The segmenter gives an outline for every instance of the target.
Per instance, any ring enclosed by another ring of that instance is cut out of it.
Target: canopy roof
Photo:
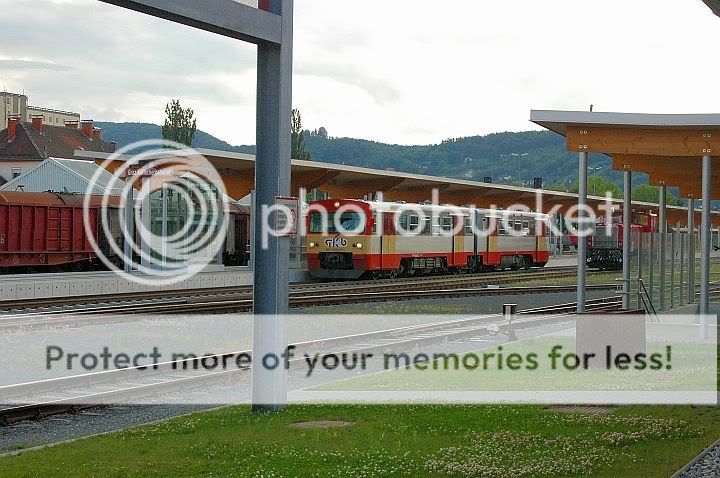
[[[531,114],[531,121],[566,137],[568,151],[610,154],[613,160],[613,169],[648,173],[651,184],[679,187],[681,197],[696,198],[701,196],[701,164],[703,156],[715,156],[720,154],[720,114],[648,114],[534,110]],[[713,164],[713,199],[720,199],[720,172],[717,164]]]
[[[382,190],[385,200],[415,202],[431,199],[433,189],[439,190],[440,202],[461,206],[471,204],[481,208],[508,208],[513,205],[524,204],[535,209],[537,193],[541,190],[466,180],[366,168],[313,161],[292,160],[292,192],[296,193],[301,186],[308,190],[317,189],[328,193],[334,198],[359,199]],[[254,155],[213,150],[197,149],[198,153],[202,154],[219,172],[223,180],[228,194],[235,199],[244,198],[254,187]],[[546,190],[542,190],[542,212],[546,213],[558,205],[562,214],[577,204],[577,194]],[[75,157],[94,160],[99,163],[111,157],[116,158],[115,163],[107,168],[113,170],[128,158],[122,156],[76,150]],[[688,211],[683,207],[668,207],[668,220],[672,223],[686,223]],[[658,205],[633,201],[633,207],[639,210],[657,212]],[[588,204],[597,208],[606,198],[590,196]],[[622,206],[622,200],[616,198],[613,203],[618,212]],[[716,214],[716,221],[720,224],[720,214]]]

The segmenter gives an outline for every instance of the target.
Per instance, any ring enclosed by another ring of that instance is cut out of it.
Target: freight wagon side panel
[[[83,221],[83,209],[79,207],[59,207],[32,205],[5,204],[0,206],[0,266],[13,267],[58,265],[87,260],[95,257],[91,244],[86,236]],[[89,216],[93,230],[97,231],[97,209],[92,209]]]

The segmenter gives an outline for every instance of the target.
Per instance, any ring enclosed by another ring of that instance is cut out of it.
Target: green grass
[[[534,476],[660,477],[669,476],[720,435],[720,410],[714,407],[623,407],[608,415],[590,416],[549,412],[538,406],[426,406],[294,406],[283,412],[266,416],[252,414],[247,407],[234,407],[191,416],[0,459],[0,473],[4,477],[35,476],[87,476],[110,477],[140,476],[343,477],[418,476],[481,476],[485,477]],[[351,421],[353,425],[341,428],[305,429],[290,427],[294,422],[327,419]]]
[[[457,354],[454,358],[444,357],[413,365],[412,354],[396,368],[392,360],[390,369],[380,373],[369,373],[317,386],[313,390],[350,392],[357,391],[479,391],[618,391],[714,391],[717,386],[717,368],[711,365],[718,351],[714,344],[696,344],[676,343],[672,345],[672,361],[666,362],[666,347],[664,342],[647,342],[647,355],[657,353],[662,363],[662,370],[635,370],[631,367],[627,370],[606,370],[604,366],[605,358],[600,352],[587,371],[581,368],[569,370],[563,367],[562,360],[558,359],[556,369],[552,369],[548,353],[556,346],[561,346],[559,354],[576,354],[575,340],[565,337],[537,337],[490,347],[470,353]],[[515,370],[509,370],[504,360],[502,368],[498,367],[497,353],[507,357],[514,355],[523,362]],[[538,365],[535,370],[525,369],[526,357],[534,353]],[[483,356],[489,353],[487,360]]]

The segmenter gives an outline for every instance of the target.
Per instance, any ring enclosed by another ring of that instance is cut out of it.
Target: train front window
[[[356,212],[343,212],[336,221],[337,213],[329,213],[325,214],[326,219],[324,221],[322,212],[314,212],[310,214],[310,233],[326,233],[333,234],[338,232],[336,225],[337,221],[343,233],[355,233],[360,234],[364,232],[365,226],[365,217]],[[327,224],[324,223],[326,220]]]

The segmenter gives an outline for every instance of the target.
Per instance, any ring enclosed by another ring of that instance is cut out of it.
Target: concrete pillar
[[[253,334],[252,411],[271,411],[285,408],[287,400],[287,372],[282,365],[273,369],[261,365],[265,356],[280,358],[288,344],[285,315],[288,311],[289,279],[289,257],[290,237],[278,237],[268,234],[267,247],[263,247],[263,209],[274,206],[276,196],[290,196],[291,146],[292,73],[293,17],[293,0],[269,0],[268,11],[281,16],[282,44],[261,41],[257,48],[257,100],[255,181],[256,195],[254,231],[255,265],[253,295]],[[272,216],[269,222],[274,223]]]
[[[587,264],[586,260],[587,248],[587,238],[581,236],[586,227],[585,220],[584,209],[587,202],[587,178],[588,156],[588,152],[581,152],[579,155],[579,174],[578,211],[577,223],[578,235],[578,247],[577,300],[577,312],[581,313],[585,312],[586,291],[586,280]]]
[[[704,338],[706,333],[707,321],[706,317],[710,310],[709,305],[710,262],[711,247],[710,240],[711,226],[712,178],[712,157],[708,155],[703,157],[702,168],[702,213],[701,236],[701,286],[700,299],[701,329]]]
[[[630,279],[631,243],[632,239],[631,234],[632,230],[631,225],[631,211],[632,175],[631,171],[627,170],[624,173],[623,204],[623,255],[622,276],[623,280],[622,289],[622,308],[626,310],[630,310],[630,294],[631,286]]]
[[[695,202],[694,198],[690,198],[688,202],[688,233],[687,238],[688,242],[688,246],[687,250],[688,254],[688,270],[687,293],[687,300],[688,304],[695,303],[695,243],[694,239],[695,223]]]
[[[659,187],[659,310],[663,310],[665,307],[665,286],[666,280],[665,276],[666,268],[666,254],[667,232],[666,198],[666,186],[663,185]]]

